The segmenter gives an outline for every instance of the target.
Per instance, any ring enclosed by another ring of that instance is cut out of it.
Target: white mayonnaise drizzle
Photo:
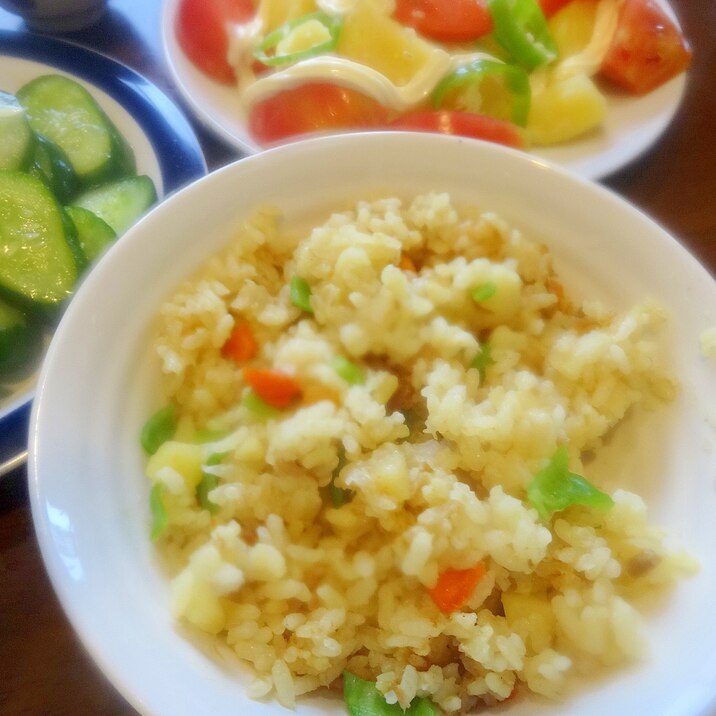
[[[252,70],[252,51],[262,38],[262,22],[257,18],[249,23],[232,26],[230,34],[229,61],[237,70],[237,86],[242,104],[247,108],[285,90],[294,88],[306,82],[330,82],[353,89],[371,97],[387,108],[400,112],[405,111],[425,101],[441,78],[454,69],[478,59],[500,60],[484,52],[453,54],[439,47],[432,48],[426,62],[407,84],[399,86],[377,70],[347,58],[329,54],[303,60],[265,76],[257,77]],[[600,0],[590,43],[579,53],[567,58],[552,68],[537,69],[530,77],[533,91],[537,91],[547,82],[569,77],[581,73],[592,75],[598,70],[616,29],[619,11],[624,0]],[[317,0],[317,6],[332,15],[341,15],[350,11],[358,0]]]
[[[587,46],[579,53],[566,58],[555,66],[553,76],[556,80],[568,78],[578,74],[594,75],[599,69],[610,45],[617,27],[619,12],[624,0],[600,0],[597,7],[594,30]]]
[[[342,57],[327,55],[306,59],[286,69],[256,80],[242,89],[242,99],[245,105],[249,106],[284,90],[292,88],[309,81],[323,81],[330,82],[356,90],[373,98],[387,108],[397,111],[405,111],[423,102],[429,95],[439,80],[452,70],[477,59],[495,59],[485,53],[473,53],[454,55],[436,47],[430,54],[428,60],[406,85],[398,86],[383,74],[363,64]]]
[[[354,89],[372,97],[385,107],[402,111],[422,101],[438,81],[450,68],[450,55],[446,52],[438,50],[431,53],[428,60],[406,85],[399,87],[384,75],[372,68],[349,59],[332,55],[328,55],[306,59],[286,69],[257,80],[252,84],[245,88],[243,95],[244,102],[251,105],[283,90],[292,88],[308,81],[326,81]]]
[[[263,37],[263,23],[258,14],[253,20],[243,24],[234,24],[227,28],[229,39],[229,46],[227,56],[228,63],[234,67],[236,75],[237,88],[241,97],[244,88],[251,85],[256,79],[252,66],[254,60],[252,53],[255,47],[259,44]]]
[[[321,10],[332,16],[342,16],[347,14],[354,9],[358,1],[359,0],[316,0],[316,6]]]

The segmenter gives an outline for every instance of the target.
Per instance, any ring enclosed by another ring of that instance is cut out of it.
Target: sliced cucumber
[[[0,299],[0,379],[12,379],[16,377],[16,373],[28,365],[39,349],[40,333],[37,328],[27,317],[23,312]]]
[[[106,114],[92,96],[84,87],[68,77],[57,75],[43,75],[23,86],[17,93],[17,98],[25,109],[31,126],[34,131],[47,137],[65,152],[80,181],[86,185],[103,181],[127,171],[126,149],[117,143],[118,132]]]
[[[47,305],[57,305],[71,294],[79,274],[77,255],[68,241],[72,239],[68,232],[65,214],[48,188],[37,178],[21,172],[0,172],[0,245],[3,259],[0,263],[0,286],[26,300]]]
[[[79,275],[89,267],[89,262],[82,248],[79,240],[77,228],[68,213],[66,207],[59,207],[60,214],[62,219],[65,236],[65,240],[69,247],[73,257]]]
[[[116,240],[116,233],[107,223],[92,212],[79,206],[70,206],[65,208],[76,229],[78,242],[89,265],[97,260],[110,244]]]
[[[29,172],[44,181],[51,190],[61,202],[66,202],[77,189],[78,180],[67,156],[61,148],[42,135],[36,135],[36,143]]]
[[[24,169],[28,164],[33,153],[34,137],[23,108],[14,96],[0,90],[0,170],[9,170]]]
[[[90,211],[99,217],[114,230],[119,237],[146,212],[157,200],[156,190],[152,181],[149,177],[143,175],[129,177],[105,184],[89,190],[76,199],[72,204]]]
[[[110,131],[112,136],[113,148],[113,155],[115,158],[115,169],[114,176],[119,177],[130,176],[136,174],[136,160],[133,149],[121,133],[117,129],[114,125],[110,125]]]

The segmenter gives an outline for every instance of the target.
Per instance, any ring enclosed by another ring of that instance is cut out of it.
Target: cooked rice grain
[[[478,703],[504,700],[519,686],[553,699],[563,694],[570,674],[639,658],[642,620],[630,600],[633,596],[669,583],[691,563],[666,549],[661,531],[647,524],[645,504],[635,495],[619,489],[608,513],[574,505],[544,523],[526,499],[526,487],[560,444],[569,445],[570,469],[582,473],[581,455],[595,450],[633,407],[672,398],[676,383],[658,367],[656,335],[666,316],[648,301],[618,315],[567,296],[554,272],[549,251],[490,213],[456,208],[446,194],[426,194],[406,204],[395,198],[359,203],[302,236],[280,230],[276,211],[263,208],[242,226],[236,240],[162,306],[157,347],[169,397],[182,415],[177,439],[164,445],[148,473],[164,490],[170,526],[160,543],[173,571],[173,612],[178,619],[213,635],[256,672],[248,694],[259,699],[271,694],[289,708],[302,693],[333,685],[345,669],[376,682],[388,702],[407,706],[416,695],[430,697],[445,713],[467,712]],[[249,322],[260,348],[252,363],[285,371],[302,385],[304,399],[277,417],[260,419],[240,402],[247,389],[240,368],[220,351],[238,321]],[[468,569],[480,560],[488,569],[464,607],[449,614],[439,611],[428,592],[444,569]],[[312,316],[291,304],[289,282],[297,274],[311,285]],[[366,381],[350,386],[330,366],[337,355],[361,365]],[[209,493],[215,515],[200,507],[194,490],[203,468],[218,480]],[[186,449],[197,428],[223,432],[214,442]],[[328,492],[331,481],[351,495],[344,505],[333,507]],[[471,362],[489,343],[491,357],[478,369]],[[417,273],[397,268],[403,253],[412,257]],[[476,303],[470,292],[481,285],[493,293]],[[224,455],[220,465],[205,467],[214,454]]]

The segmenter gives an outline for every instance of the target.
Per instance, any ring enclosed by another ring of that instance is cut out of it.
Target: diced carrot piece
[[[482,562],[478,562],[473,568],[462,570],[448,569],[441,573],[435,586],[429,591],[434,602],[442,612],[449,614],[461,608],[470,598],[477,584],[487,571],[486,565]]]
[[[281,409],[286,407],[295,399],[301,395],[301,387],[294,378],[280,371],[272,369],[260,369],[248,367],[243,370],[244,379],[261,399],[273,407]]]
[[[246,322],[237,323],[229,337],[222,347],[221,351],[223,355],[239,363],[245,362],[253,358],[258,353],[258,345],[253,334],[250,324]]]

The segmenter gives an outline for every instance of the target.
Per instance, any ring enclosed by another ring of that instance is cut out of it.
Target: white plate
[[[12,93],[32,79],[43,74],[58,73],[70,76],[88,89],[106,112],[134,150],[138,174],[148,174],[154,182],[160,198],[207,172],[202,152],[187,120],[167,97],[145,79],[127,67],[91,50],[59,40],[20,33],[1,31],[0,36],[0,89]],[[29,408],[36,377],[35,370],[29,370],[22,382],[0,386],[0,476],[24,462]]]
[[[158,365],[149,341],[158,308],[167,295],[225,243],[237,221],[263,203],[278,205],[290,226],[350,200],[388,193],[409,195],[424,190],[448,190],[457,200],[492,209],[550,245],[568,288],[623,307],[647,296],[657,297],[674,316],[665,342],[669,364],[683,382],[680,398],[667,408],[645,414],[620,428],[600,456],[600,468],[611,471],[613,481],[644,495],[655,523],[662,524],[703,563],[699,574],[680,583],[647,619],[651,650],[649,659],[557,704],[518,702],[509,708],[510,715],[599,716],[608,713],[660,716],[712,716],[716,711],[716,610],[716,561],[712,558],[716,535],[716,435],[713,410],[716,403],[716,370],[700,355],[700,331],[716,324],[716,284],[700,264],[674,239],[632,206],[602,188],[520,153],[490,144],[437,135],[369,133],[307,140],[247,158],[212,174],[165,201],[116,244],[79,289],[56,334],[43,369],[31,420],[30,495],[39,543],[51,580],[75,629],[110,679],[141,714],[236,716],[287,716],[282,706],[253,702],[244,695],[245,675],[220,666],[172,623],[168,608],[168,584],[149,538],[148,484],[138,438],[142,424],[158,404]],[[346,714],[340,700],[317,697],[301,700],[295,714]]]
[[[682,74],[644,97],[634,97],[615,92],[607,95],[607,117],[601,128],[586,138],[556,147],[535,149],[532,154],[556,163],[586,178],[600,179],[616,171],[638,157],[656,142],[671,122],[680,104],[686,85],[686,75]],[[186,57],[177,43],[174,27],[179,0],[166,0],[162,20],[162,36],[165,55],[176,85],[186,101],[200,120],[217,135],[244,154],[255,153],[261,149],[248,133],[245,121],[245,112],[239,101],[238,92],[232,87],[214,81],[199,71]],[[674,17],[668,3],[657,1]]]

